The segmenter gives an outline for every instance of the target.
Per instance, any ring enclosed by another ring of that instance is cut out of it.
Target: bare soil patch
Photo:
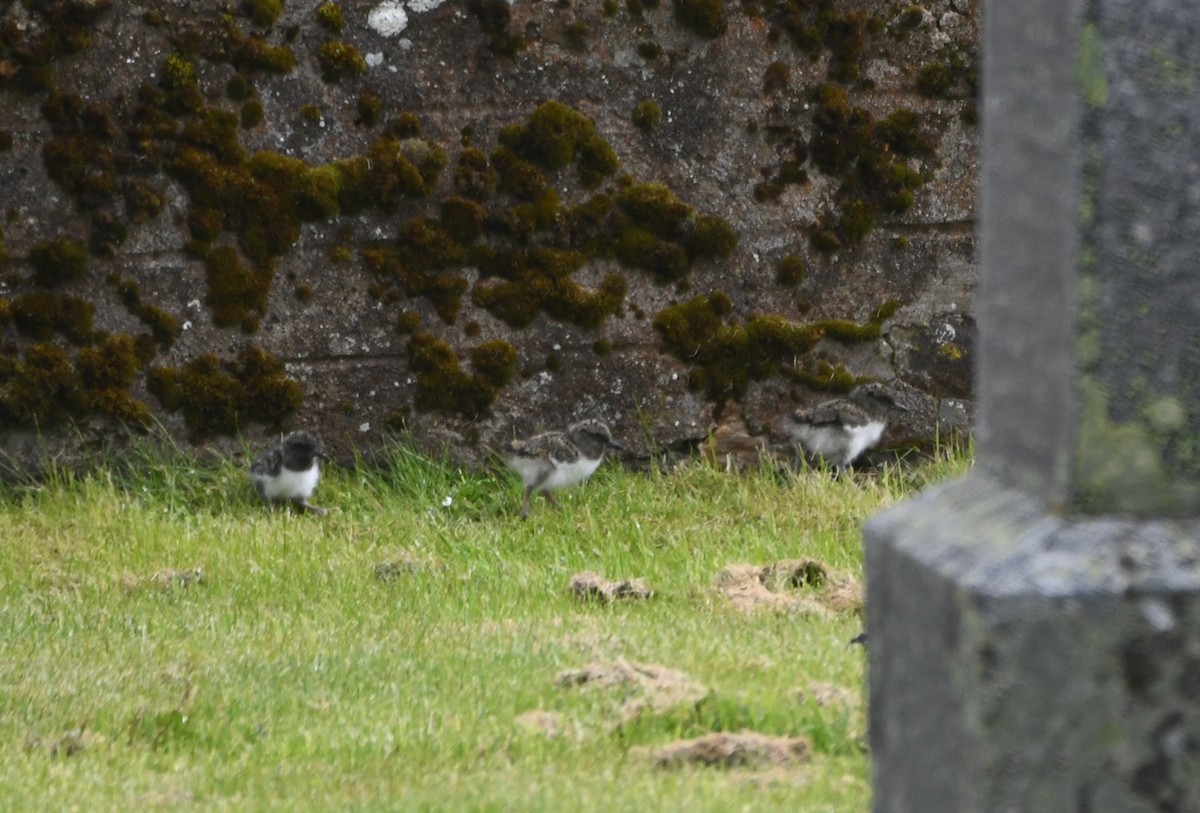
[[[823,616],[844,612],[856,612],[862,609],[862,584],[851,577],[833,576],[823,563],[812,559],[780,560],[766,565],[736,564],[727,566],[718,573],[715,582],[717,588],[737,610],[748,612],[766,608],[774,610]]]
[[[607,580],[602,574],[590,571],[575,574],[568,584],[568,590],[578,599],[583,602],[611,603],[619,599],[626,600],[646,600],[653,597],[654,593],[641,578],[618,580]]]
[[[151,588],[163,591],[169,591],[189,588],[202,585],[207,581],[202,566],[183,569],[165,568],[156,571],[148,576],[139,576],[129,573],[124,574],[120,579],[121,586],[126,593],[133,593],[146,588]]]
[[[623,659],[612,663],[593,663],[579,669],[565,670],[557,676],[556,683],[560,688],[619,689],[621,698],[617,706],[617,712],[622,720],[629,720],[645,711],[660,713],[683,706],[693,706],[708,696],[708,689],[683,672],[658,665],[629,662]]]
[[[691,765],[724,768],[768,768],[794,766],[811,760],[811,746],[804,737],[792,738],[766,735],[748,731],[734,733],[723,732],[693,739],[679,741],[662,747],[642,749],[650,758],[656,767],[675,768]]]

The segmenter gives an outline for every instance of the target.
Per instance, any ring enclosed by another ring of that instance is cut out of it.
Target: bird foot
[[[300,499],[293,502],[303,512],[311,513],[321,516],[327,515],[329,513],[329,509],[309,504],[306,499]]]

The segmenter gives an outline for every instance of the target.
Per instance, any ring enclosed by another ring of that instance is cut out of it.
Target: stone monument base
[[[865,527],[871,733],[875,813],[1103,813],[1109,811],[1200,811],[1200,522],[1103,518],[1072,519],[1047,513],[1040,503],[977,472],[875,516]]]

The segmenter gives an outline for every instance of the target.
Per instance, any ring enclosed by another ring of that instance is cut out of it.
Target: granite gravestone
[[[865,528],[874,809],[878,813],[1200,811],[1200,392],[1200,21],[1191,5],[1173,0],[1075,0],[1051,5],[1027,0],[990,0],[983,19],[983,172],[981,186],[977,462],[974,473],[873,518]]]

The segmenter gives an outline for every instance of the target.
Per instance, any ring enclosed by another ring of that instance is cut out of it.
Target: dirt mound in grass
[[[792,738],[766,735],[748,731],[735,733],[724,732],[693,739],[679,741],[662,747],[640,749],[648,755],[656,767],[675,768],[691,765],[725,768],[764,768],[792,766],[804,763],[811,759],[811,746],[805,738]]]
[[[596,689],[620,689],[621,698],[617,710],[623,720],[631,719],[645,711],[660,713],[679,707],[697,704],[708,695],[708,689],[682,672],[659,665],[628,662],[623,659],[612,663],[592,663],[580,669],[565,670],[556,677],[556,684],[561,688],[582,687]]]
[[[128,573],[124,574],[120,579],[121,588],[127,593],[133,593],[146,588],[151,588],[163,591],[169,591],[203,585],[206,579],[203,568],[198,567],[183,569],[163,568],[148,576],[138,576]]]
[[[748,612],[763,608],[823,616],[839,612],[862,611],[862,588],[859,582],[851,578],[832,576],[825,565],[814,559],[780,560],[766,565],[738,564],[729,565],[718,573],[715,582],[717,588],[736,609]]]
[[[864,594],[862,582],[851,578],[835,581],[822,591],[821,601],[834,612],[848,612],[861,613],[864,605]]]
[[[645,600],[653,597],[654,591],[648,588],[643,579],[608,580],[600,573],[588,571],[575,574],[568,584],[568,591],[582,602],[595,602],[607,604],[619,599],[634,600]]]

